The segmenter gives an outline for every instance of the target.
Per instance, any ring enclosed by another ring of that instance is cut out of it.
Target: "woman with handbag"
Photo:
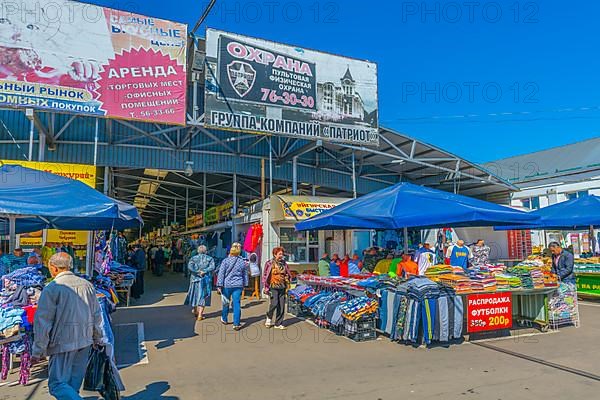
[[[221,321],[224,325],[228,324],[228,317],[230,302],[233,307],[233,329],[237,330],[241,329],[241,298],[244,286],[248,286],[249,281],[247,265],[245,260],[240,257],[241,249],[241,244],[236,242],[232,244],[228,257],[223,260],[219,268],[217,283],[217,290],[221,295],[223,303]]]
[[[200,245],[197,250],[197,254],[191,258],[188,264],[188,269],[190,273],[190,284],[187,296],[184,304],[193,306],[193,313],[197,316],[197,320],[200,321],[204,319],[203,314],[205,307],[211,306],[211,299],[212,281],[213,277],[212,273],[215,269],[215,263],[213,258],[207,255],[207,249],[205,245]]]
[[[291,278],[290,271],[285,261],[284,247],[277,247],[273,249],[273,259],[266,263],[262,279],[262,284],[264,293],[270,296],[270,304],[267,313],[265,326],[268,328],[275,326],[276,329],[286,329],[283,325],[285,309],[285,301],[286,291],[289,285]]]

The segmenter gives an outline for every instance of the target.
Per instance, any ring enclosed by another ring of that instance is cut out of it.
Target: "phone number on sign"
[[[261,90],[263,94],[261,101],[269,101],[272,103],[276,103],[280,102],[286,105],[290,105],[294,106],[299,105],[306,108],[314,108],[314,98],[310,96],[303,95],[299,96],[294,93],[283,92],[280,96],[277,91],[266,88],[262,88]]]
[[[148,111],[141,111],[138,113],[140,117],[147,117],[145,118],[163,115],[170,115],[175,114],[175,110],[174,108],[171,108],[167,109],[160,109]]]

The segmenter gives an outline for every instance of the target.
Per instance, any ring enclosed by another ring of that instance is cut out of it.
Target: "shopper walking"
[[[269,295],[270,299],[270,304],[267,313],[265,325],[268,329],[274,325],[276,329],[286,329],[283,324],[285,309],[285,301],[286,291],[291,279],[291,275],[288,267],[285,261],[284,247],[277,247],[273,249],[273,258],[266,263],[262,279],[263,290],[265,294]]]
[[[146,264],[146,255],[142,247],[138,243],[134,247],[134,251],[131,258],[132,262],[132,266],[137,270],[135,280],[133,285],[131,289],[131,296],[135,299],[139,299],[144,293],[144,275]]]
[[[241,329],[241,298],[244,286],[248,286],[249,278],[246,262],[240,257],[241,249],[241,244],[236,242],[232,244],[228,257],[223,260],[220,266],[217,281],[217,290],[221,295],[223,303],[221,321],[224,324],[228,324],[228,315],[231,302],[233,308],[233,327],[235,331]]]
[[[102,344],[102,315],[93,285],[70,271],[73,265],[72,257],[64,252],[53,255],[49,260],[49,269],[54,280],[45,287],[40,297],[34,323],[34,341],[32,349],[32,362],[38,362],[41,357],[49,356],[48,386],[51,395],[60,400],[82,399],[79,392],[86,370],[91,344]]]
[[[215,263],[213,258],[206,254],[207,250],[206,246],[200,245],[197,250],[197,254],[190,259],[187,268],[190,274],[190,284],[184,304],[193,306],[193,313],[197,316],[197,320],[200,321],[204,319],[203,313],[205,308],[211,306],[211,297],[213,273],[215,269]]]
[[[162,276],[165,262],[165,253],[163,248],[161,244],[157,250],[154,257],[154,261],[155,267],[154,274],[157,276]]]

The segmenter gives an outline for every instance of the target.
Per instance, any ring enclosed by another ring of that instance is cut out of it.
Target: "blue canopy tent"
[[[347,202],[295,225],[297,230],[351,229],[380,229],[466,227],[496,226],[535,223],[538,218],[528,213],[480,200],[408,183],[400,183],[393,186],[377,191]]]
[[[81,182],[53,174],[14,165],[1,165],[0,170],[0,234],[9,234],[11,238],[11,251],[14,246],[14,234],[49,228],[67,230],[101,230],[120,229],[143,226],[143,221],[135,207],[106,196]]]
[[[542,208],[531,212],[530,215],[535,216],[538,220],[532,224],[522,224],[511,226],[498,226],[496,230],[522,229],[586,230],[592,228],[600,228],[600,196],[588,195]]]

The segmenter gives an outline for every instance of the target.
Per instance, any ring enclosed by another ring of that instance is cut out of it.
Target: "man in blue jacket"
[[[552,272],[558,276],[562,282],[575,284],[574,263],[574,256],[569,252],[564,250],[558,242],[552,242],[549,244],[549,248],[552,254]]]

